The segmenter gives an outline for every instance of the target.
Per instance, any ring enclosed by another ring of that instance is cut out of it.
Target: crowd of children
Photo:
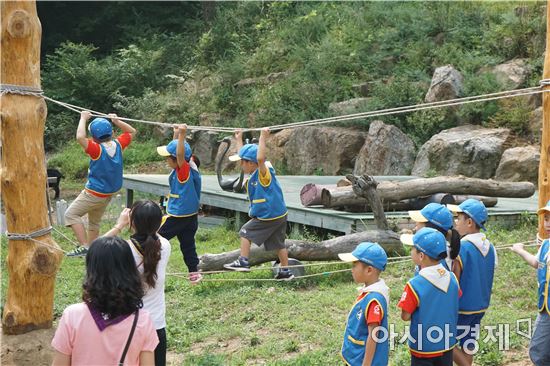
[[[139,201],[121,213],[116,225],[103,236],[98,238],[101,218],[110,199],[122,186],[122,151],[131,143],[135,130],[112,114],[109,119],[124,132],[114,140],[111,122],[103,118],[95,118],[88,128],[93,138],[86,139],[86,125],[91,113],[81,112],[76,139],[91,158],[87,185],[66,212],[66,222],[73,230],[81,246],[67,255],[86,257],[86,274],[83,286],[82,303],[69,306],[64,312],[52,343],[55,350],[54,365],[87,364],[113,364],[166,365],[166,330],[164,284],[171,249],[169,240],[177,236],[191,283],[195,284],[202,280],[195,242],[201,189],[201,175],[186,138],[187,125],[174,126],[173,141],[156,149],[172,170],[169,179],[170,192],[164,216],[160,206],[152,201]],[[416,222],[415,233],[401,235],[401,242],[411,247],[411,257],[417,269],[406,284],[397,306],[404,321],[410,321],[409,342],[411,365],[472,365],[482,318],[489,307],[495,269],[498,262],[496,249],[482,232],[487,219],[487,210],[481,201],[469,199],[457,206],[429,203],[421,211],[409,211],[410,218]],[[240,228],[240,257],[223,266],[230,270],[250,272],[250,249],[252,243],[277,252],[281,266],[275,279],[290,280],[294,277],[288,267],[288,252],[286,248],[287,208],[275,171],[266,158],[266,141],[270,130],[266,128],[261,131],[259,144],[242,144],[242,131],[236,130],[238,154],[230,157],[231,161],[240,161],[241,168],[249,177],[245,184],[250,204],[249,221]],[[363,285],[347,319],[341,353],[344,363],[350,365],[387,365],[389,361],[389,288],[380,276],[387,266],[387,254],[378,243],[360,243],[352,253],[338,254],[342,261],[352,263],[352,275],[355,282]],[[550,249],[549,240],[544,240],[537,254],[533,256],[518,243],[511,249],[537,270],[539,286],[538,315],[528,355],[535,365],[550,365],[550,302],[548,291],[550,273],[547,269]],[[550,235],[550,202],[539,210],[546,232]],[[133,233],[128,241],[116,237],[127,226]],[[88,214],[88,233],[84,227],[82,217]]]

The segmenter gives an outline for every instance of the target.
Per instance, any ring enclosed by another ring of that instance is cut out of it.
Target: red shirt
[[[178,181],[183,183],[189,179],[190,171],[190,164],[186,161],[185,160],[182,166],[175,169],[177,173]]]
[[[404,291],[399,302],[397,306],[411,315],[417,309],[418,305],[418,301],[416,295],[407,282]],[[443,355],[443,352],[439,353],[429,354],[423,354],[415,352],[412,350],[410,350],[411,354],[419,358],[431,358],[441,356]],[[462,295],[462,291],[459,288],[459,299]]]
[[[383,317],[383,312],[380,306],[377,302],[371,302],[366,311],[366,316],[365,320],[367,325],[380,325],[382,321]],[[367,292],[362,292],[358,297],[356,301],[360,301],[363,298],[369,293]]]
[[[98,159],[101,153],[101,148],[100,143],[95,142],[93,139],[88,139],[88,144],[85,153],[89,155],[91,159]],[[132,140],[132,136],[129,132],[125,132],[116,139],[121,146],[122,151],[130,144]],[[103,194],[89,190],[86,191],[91,194],[95,196],[102,197],[109,197],[110,195]]]

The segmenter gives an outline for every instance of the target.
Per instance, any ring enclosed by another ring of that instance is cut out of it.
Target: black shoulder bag
[[[123,366],[124,361],[133,337],[137,323],[138,320],[139,310],[136,310],[134,319],[132,327],[127,341],[125,347],[118,365]]]

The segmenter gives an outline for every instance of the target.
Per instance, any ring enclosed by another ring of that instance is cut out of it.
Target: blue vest
[[[123,166],[122,149],[118,141],[114,140],[116,144],[116,151],[113,157],[109,156],[103,144],[100,144],[100,156],[96,159],[91,159],[90,161],[88,173],[88,180],[85,186],[87,190],[103,194],[113,194],[117,192],[122,188],[123,174]]]
[[[538,281],[538,308],[540,312],[546,310],[547,313],[550,314],[550,300],[548,295],[549,287],[549,277],[550,273],[547,267],[547,256],[549,255],[550,243],[547,238],[543,243],[540,250],[540,254],[538,258],[537,257],[538,263],[537,277]]]
[[[446,293],[442,291],[421,275],[413,277],[408,283],[416,295],[418,302],[418,307],[413,313],[411,317],[410,335],[409,344],[410,349],[418,353],[433,353],[444,352],[454,347],[457,343],[456,336],[457,332],[459,287],[458,282],[454,274],[450,273],[451,279]],[[436,330],[430,331],[431,326]],[[427,338],[429,332],[431,339]]]
[[[191,168],[188,179],[183,182],[179,180],[176,170],[173,170],[169,177],[170,192],[168,196],[167,211],[168,215],[176,217],[183,217],[192,216],[198,213],[199,209],[201,186],[201,177],[199,172]]]
[[[490,249],[485,258],[477,247],[469,241],[463,240],[461,243],[460,253],[457,259],[460,261],[462,268],[460,279],[460,284],[463,294],[459,302],[459,309],[461,314],[472,314],[485,312],[489,306],[492,289],[495,266],[495,250],[491,243]]]
[[[251,175],[246,184],[248,196],[250,203],[249,216],[261,220],[273,220],[284,216],[287,214],[287,210],[282,191],[278,181],[276,178],[274,169],[270,167],[271,180],[269,186],[263,186],[259,179],[259,168]]]
[[[369,292],[363,298],[356,302],[349,313],[341,353],[341,355],[347,364],[353,366],[362,364],[365,353],[367,339],[369,334],[366,322],[367,311],[369,306],[373,301],[379,304],[383,312],[383,318],[380,326],[386,329],[385,334],[378,333],[378,338],[386,338],[383,342],[376,344],[376,348],[371,366],[387,366],[389,357],[389,337],[388,326],[387,305],[385,297],[381,294],[377,292]]]

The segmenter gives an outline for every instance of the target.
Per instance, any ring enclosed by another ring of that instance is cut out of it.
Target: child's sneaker
[[[248,260],[246,260],[241,257],[240,257],[236,260],[228,264],[224,264],[224,268],[231,270],[243,272],[249,272],[250,270],[250,266]]]
[[[69,257],[85,257],[89,249],[83,246],[79,246],[72,251],[67,253],[66,256]]]
[[[275,279],[279,280],[288,281],[293,279],[294,278],[294,274],[288,269],[280,269]]]
[[[198,272],[192,272],[190,273],[188,278],[191,284],[191,285],[195,285],[199,283],[203,278],[203,276]]]

